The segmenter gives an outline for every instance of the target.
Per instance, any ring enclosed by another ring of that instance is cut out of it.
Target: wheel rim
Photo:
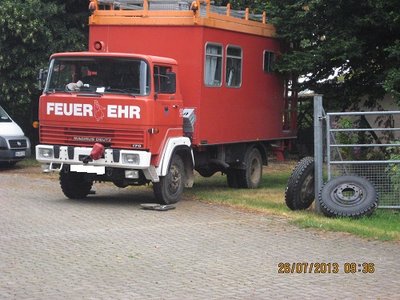
[[[300,198],[302,202],[306,202],[314,198],[314,179],[312,175],[310,175],[306,177],[301,187],[300,192]]]
[[[170,181],[169,179],[168,189],[171,194],[175,194],[179,190],[181,182],[181,175],[177,166],[176,165],[172,165],[170,169]]]
[[[362,188],[354,184],[341,184],[334,189],[331,194],[332,200],[337,203],[344,206],[353,206],[358,204],[362,202],[364,198],[364,193]]]
[[[253,183],[257,183],[259,181],[260,177],[261,167],[261,163],[258,159],[257,157],[254,157],[251,163],[250,172],[250,178]]]

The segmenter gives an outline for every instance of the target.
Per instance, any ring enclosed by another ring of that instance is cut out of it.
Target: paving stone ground
[[[163,212],[141,210],[140,204],[153,201],[152,189],[119,189],[109,184],[96,185],[97,194],[81,201],[72,201],[64,197],[54,176],[16,171],[0,171],[0,299],[282,299],[317,298],[344,299],[400,299],[400,243],[370,241],[344,234],[300,229],[275,216],[239,211],[231,208],[203,203],[185,198],[174,210]],[[282,262],[313,262],[338,263],[339,274],[278,274],[278,265]],[[375,270],[373,274],[345,274],[343,269],[346,262],[362,263],[367,262],[374,263]]]

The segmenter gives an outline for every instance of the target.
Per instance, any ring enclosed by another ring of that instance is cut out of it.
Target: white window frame
[[[239,88],[242,86],[243,76],[243,51],[242,47],[235,45],[227,45],[225,51],[226,55],[225,62],[225,83],[226,87],[231,88]],[[227,71],[228,62],[227,64],[228,58],[235,59],[239,59],[240,61],[240,83],[237,85],[230,85],[228,81],[230,80],[230,73],[229,75]],[[229,48],[233,48],[240,49],[240,56],[228,55],[228,50]]]
[[[204,57],[204,82],[205,86],[210,87],[221,87],[222,85],[223,80],[224,54],[223,49],[223,45],[218,43],[207,42],[205,45],[204,52],[205,56]],[[215,83],[215,76],[218,66],[218,58],[220,61],[220,75],[221,77],[219,83],[217,84],[211,84],[211,77],[213,77],[214,78],[213,82]],[[221,51],[220,50],[221,54],[215,53],[207,53],[207,50],[208,46],[212,46],[219,47]],[[216,63],[214,67],[212,61],[210,61],[212,66],[210,67],[215,68],[212,72],[208,66],[208,62],[207,58],[210,57],[215,58]],[[214,73],[214,75],[211,74]]]

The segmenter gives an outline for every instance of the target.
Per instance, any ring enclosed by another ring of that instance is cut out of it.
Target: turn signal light
[[[149,128],[148,131],[150,134],[155,134],[159,133],[159,129],[155,128]]]

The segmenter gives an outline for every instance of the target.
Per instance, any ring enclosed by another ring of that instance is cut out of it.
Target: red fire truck
[[[90,2],[90,17],[89,48],[87,52],[58,53],[51,56],[47,79],[43,93],[39,100],[40,144],[36,146],[36,159],[51,170],[59,170],[61,187],[67,198],[82,198],[88,196],[94,181],[110,181],[119,187],[152,183],[155,197],[160,203],[169,204],[179,201],[184,188],[193,186],[193,171],[197,170],[200,175],[208,177],[219,171],[226,173],[228,185],[235,188],[256,188],[260,185],[263,165],[267,164],[267,151],[276,148],[282,150],[286,142],[295,136],[293,112],[288,111],[293,103],[287,96],[284,80],[272,71],[272,64],[281,51],[274,27],[266,22],[266,15],[254,16],[247,11],[238,12],[226,7],[213,6],[207,1],[136,0],[126,1],[95,1]]]

